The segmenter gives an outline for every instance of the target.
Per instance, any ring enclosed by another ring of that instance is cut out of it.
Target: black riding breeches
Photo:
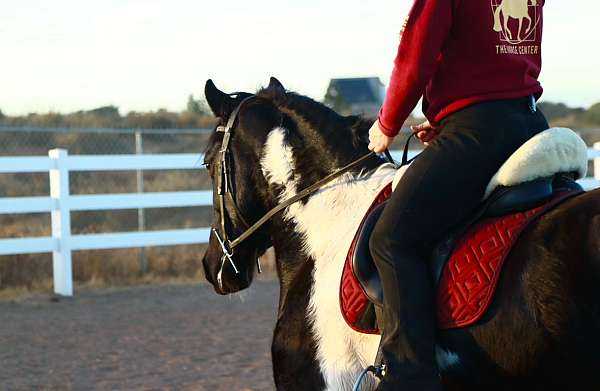
[[[431,277],[426,261],[433,246],[445,234],[475,211],[481,201],[489,181],[501,166],[523,143],[536,134],[548,128],[548,124],[543,114],[530,108],[530,98],[519,98],[478,103],[450,115],[441,121],[439,134],[407,169],[387,203],[370,239],[370,250],[381,276],[384,296],[384,327],[382,350],[389,370],[383,381],[404,386],[403,390],[440,390],[434,378],[437,373],[434,339],[435,332]]]

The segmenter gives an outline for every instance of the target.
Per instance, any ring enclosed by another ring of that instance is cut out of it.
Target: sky
[[[268,82],[270,76],[276,76],[287,88],[317,99],[322,99],[330,77],[378,76],[387,84],[396,51],[400,28],[411,5],[411,0],[358,1],[354,0],[218,0],[21,0],[0,0],[0,110],[9,115],[54,111],[67,112],[112,104],[118,106],[122,112],[155,110],[162,108],[178,111],[184,109],[189,93],[201,98],[205,81],[210,78],[224,91],[254,91]],[[600,2],[592,0],[548,1],[545,7],[542,83],[545,89],[544,100],[561,101],[573,106],[587,106],[600,101],[600,51],[597,45]]]

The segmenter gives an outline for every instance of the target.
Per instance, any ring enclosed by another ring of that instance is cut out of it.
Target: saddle
[[[533,220],[567,199],[581,193],[584,189],[574,180],[585,176],[587,171],[587,146],[571,129],[553,128],[536,135],[512,155],[491,180],[483,200],[476,212],[437,245],[431,255],[430,265],[435,291],[438,328],[443,329],[466,327],[474,324],[481,319],[490,305],[505,260],[520,234]],[[379,334],[376,314],[382,308],[383,294],[380,279],[369,250],[369,237],[388,199],[404,171],[399,169],[393,182],[384,187],[373,201],[357,231],[346,258],[340,288],[340,303],[343,316],[349,326],[360,333]]]

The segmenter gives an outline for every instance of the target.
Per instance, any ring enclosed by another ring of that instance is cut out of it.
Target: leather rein
[[[252,225],[247,222],[236,203],[231,174],[230,150],[229,149],[236,121],[242,106],[256,96],[252,95],[243,99],[231,114],[225,126],[217,126],[216,132],[223,132],[223,138],[219,152],[220,156],[217,163],[217,192],[219,205],[221,209],[220,218],[220,233],[214,226],[212,230],[222,249],[221,267],[218,276],[220,285],[223,268],[226,261],[230,263],[236,274],[240,274],[233,259],[234,249],[247,239],[278,212],[318,191],[321,187],[353,169],[377,153],[371,151],[330,174],[274,207]],[[226,212],[226,197],[232,207],[236,217],[241,221],[245,228],[244,232],[234,239],[230,241],[226,228],[226,214],[231,221],[231,214]],[[408,146],[411,136],[405,145],[401,167],[411,162],[408,158]],[[390,152],[386,148],[385,155],[389,162],[396,166]],[[257,258],[257,272],[261,272],[260,262]]]

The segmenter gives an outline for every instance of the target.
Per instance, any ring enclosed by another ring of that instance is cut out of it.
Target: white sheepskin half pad
[[[486,190],[485,199],[499,186],[512,186],[539,178],[551,176],[557,173],[566,172],[576,173],[578,179],[586,176],[588,167],[587,146],[580,136],[570,129],[566,128],[551,128],[536,135],[525,143],[506,161],[492,178]]]

